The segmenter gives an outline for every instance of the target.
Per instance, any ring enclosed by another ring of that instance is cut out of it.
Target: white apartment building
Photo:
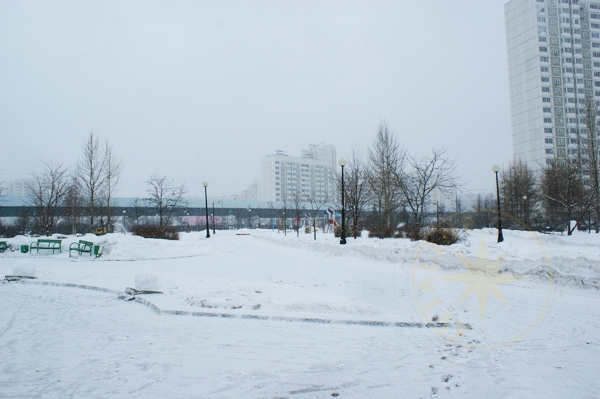
[[[332,145],[318,144],[320,145],[310,145],[303,151],[301,157],[291,157],[278,150],[275,154],[262,157],[261,162],[260,177],[257,184],[257,199],[263,201],[283,201],[292,202],[296,200],[307,202],[309,196],[313,196],[316,202],[334,201],[335,189],[335,182],[333,178],[336,172],[336,148]]]
[[[11,181],[5,183],[6,194],[12,196],[28,196],[28,187],[34,183],[33,179],[20,179]]]
[[[522,160],[535,170],[556,159],[560,160],[579,155],[578,145],[589,133],[584,119],[586,98],[590,99],[598,106],[600,98],[600,0],[512,0],[505,4],[505,12],[513,152],[514,161]]]

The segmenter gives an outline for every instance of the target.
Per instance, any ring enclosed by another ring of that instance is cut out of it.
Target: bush
[[[394,232],[395,234],[394,228],[390,227],[381,228],[377,226],[372,226],[370,230],[369,231],[369,237],[384,238],[389,238],[394,237]]]
[[[433,228],[425,235],[424,240],[438,245],[452,245],[460,240],[460,236],[457,230],[448,228]]]
[[[420,228],[416,226],[411,226],[405,225],[398,229],[395,236],[397,238],[407,238],[413,241],[418,241],[424,239],[423,234],[421,228]]]
[[[179,234],[175,228],[171,226],[166,227],[152,226],[134,226],[131,230],[132,234],[146,238],[162,239],[175,240],[179,240]]]

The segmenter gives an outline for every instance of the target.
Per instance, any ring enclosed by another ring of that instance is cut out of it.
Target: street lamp
[[[527,202],[528,198],[527,195],[525,195],[523,196],[524,204],[524,210],[525,216],[524,220],[526,225],[528,224],[528,200]]]
[[[212,201],[212,217],[213,231],[213,235],[216,234],[215,227],[215,209],[214,205],[215,203],[216,202]]]
[[[126,234],[125,220],[126,210],[124,210],[122,211],[123,215],[123,223],[122,221],[123,227],[123,234]]]
[[[209,222],[208,211],[207,192],[207,188],[208,184],[205,180],[202,184],[204,187],[205,195],[205,199],[206,227],[206,238],[210,238]]]
[[[499,183],[498,172],[500,171],[500,167],[498,165],[494,165],[492,168],[496,176],[496,182],[497,200],[498,222],[498,235],[497,242],[499,243],[503,241],[503,237],[501,223],[501,209],[500,200]]]
[[[344,194],[344,167],[347,163],[346,158],[339,158],[338,163],[341,167],[341,201],[342,205],[341,224],[341,232],[340,237],[341,235],[340,243],[341,245],[346,244],[345,218]]]

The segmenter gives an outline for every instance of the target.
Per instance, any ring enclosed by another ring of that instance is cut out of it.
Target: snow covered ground
[[[505,231],[505,242],[496,244],[496,230],[469,231],[462,243],[445,248],[407,240],[349,239],[345,247],[331,235],[286,234],[270,231],[246,230],[242,231],[219,231],[207,240],[204,233],[182,233],[180,241],[148,240],[124,234],[64,238],[62,254],[22,254],[19,247],[36,239],[22,236],[6,240],[15,250],[0,254],[0,276],[30,275],[36,278],[0,282],[0,398],[129,398],[133,396],[151,398],[596,398],[600,397],[600,236],[580,233],[572,237]],[[70,242],[86,239],[104,248],[102,257],[67,255]],[[129,295],[126,287],[159,291],[163,294]]]

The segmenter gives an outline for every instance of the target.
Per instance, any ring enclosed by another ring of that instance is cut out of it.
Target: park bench
[[[71,251],[75,251],[80,255],[83,253],[88,253],[92,256],[93,242],[82,240],[77,241],[79,242],[74,242],[70,244],[69,249],[69,256],[71,256]]]
[[[0,241],[0,253],[3,253],[7,248],[8,250],[8,246],[6,241]]]
[[[39,249],[45,249],[52,250],[53,255],[55,251],[61,252],[61,240],[47,239],[38,239],[37,241],[30,244],[30,253],[32,253],[34,248],[36,249],[36,253],[39,252]]]

